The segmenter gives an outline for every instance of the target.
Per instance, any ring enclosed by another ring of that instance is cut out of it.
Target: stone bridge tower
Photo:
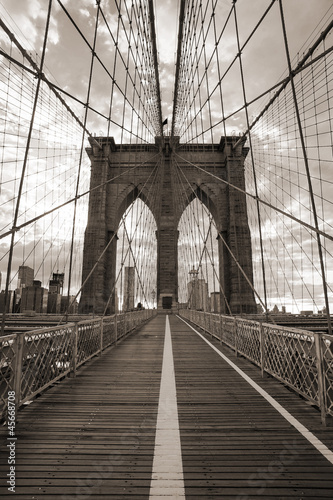
[[[88,220],[85,236],[83,260],[83,282],[87,281],[83,288],[80,303],[80,313],[94,312],[100,314],[107,308],[108,313],[114,312],[114,297],[110,300],[115,286],[116,272],[117,230],[123,213],[138,196],[151,208],[157,224],[157,291],[158,309],[175,308],[178,300],[178,224],[185,206],[179,207],[174,198],[176,177],[172,173],[173,154],[177,154],[177,162],[191,181],[191,185],[181,187],[183,199],[188,203],[197,195],[210,211],[218,228],[219,272],[223,294],[233,314],[257,312],[253,291],[236,264],[235,257],[251,283],[253,282],[251,240],[247,217],[246,200],[244,193],[229,187],[228,183],[245,190],[244,161],[248,150],[241,141],[234,150],[235,137],[222,137],[219,144],[198,144],[182,146],[176,138],[157,137],[153,145],[117,145],[112,137],[100,137],[91,141],[91,147],[87,149],[91,162],[91,178]],[[149,195],[151,173],[156,164],[156,155],[162,156],[162,193],[159,207],[153,207]],[[222,312],[227,312],[226,302],[222,300]],[[228,182],[219,182],[214,175]],[[134,171],[130,168],[137,165]],[[90,272],[95,265],[94,273]]]

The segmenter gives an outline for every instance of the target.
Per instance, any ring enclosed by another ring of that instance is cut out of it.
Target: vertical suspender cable
[[[11,241],[7,269],[4,304],[4,309],[2,317],[1,330],[1,335],[3,335],[4,331],[9,291],[10,277],[12,264],[15,235],[21,200],[24,181],[31,141],[39,95],[41,83],[43,78],[43,69],[46,51],[47,40],[49,28],[52,5],[52,0],[49,0],[48,11],[44,36],[43,46],[41,60],[37,78],[37,82],[32,112],[24,157],[20,181],[15,210],[11,234]]]
[[[227,137],[226,128],[225,114],[224,107],[224,102],[222,88],[221,70],[220,66],[220,62],[218,46],[219,46],[218,42],[216,26],[216,17],[215,14],[213,20],[214,34],[214,38],[216,50],[215,51],[216,57],[216,61],[218,73],[218,81],[220,100],[221,109],[223,126],[224,136]]]
[[[70,294],[72,274],[74,245],[75,231],[77,208],[78,196],[82,163],[83,158],[84,144],[85,139],[86,135],[86,128],[88,112],[92,78],[94,65],[96,43],[99,17],[100,7],[100,0],[96,0],[97,2],[97,8],[95,28],[93,45],[91,61],[89,78],[87,94],[87,100],[85,110],[83,131],[82,132],[82,137],[80,154],[77,177],[73,216],[72,230],[72,234],[70,252],[69,272],[68,285],[67,303],[66,312],[66,321],[68,320],[68,316],[70,300]]]
[[[115,43],[115,50],[113,66],[113,77],[111,81],[110,103],[109,110],[109,114],[107,130],[107,137],[109,137],[110,133],[111,120],[113,103],[114,93],[115,79],[117,63],[118,51],[118,43],[120,27],[120,11],[119,13],[117,23],[116,39],[114,43]],[[107,22],[103,14],[102,12],[102,14],[105,22],[108,28]]]
[[[155,21],[154,11],[153,0],[148,0],[149,16],[149,22],[152,45],[153,58],[155,79],[155,87],[157,103],[157,118],[158,122],[155,126],[159,127],[155,132],[155,133],[159,132],[159,135],[163,135],[162,117],[161,102],[161,97],[159,79],[158,63],[157,50],[156,38]]]
[[[325,276],[325,270],[322,247],[320,234],[319,233],[319,226],[316,205],[315,201],[311,176],[308,159],[305,141],[298,104],[294,79],[291,63],[289,48],[286,29],[282,0],[279,0],[280,12],[285,48],[291,86],[297,122],[298,130],[300,137],[301,144],[309,191],[311,206],[313,214],[315,229],[316,227],[317,244],[321,270],[323,290],[324,293],[326,310],[328,327],[328,333],[332,335],[332,328],[328,295],[327,284]]]
[[[183,30],[185,11],[185,4],[186,0],[180,0],[179,26],[178,31],[178,39],[177,58],[176,65],[175,82],[174,93],[173,112],[172,119],[171,136],[173,137],[175,134],[175,123],[177,111],[177,108],[179,104],[179,90],[180,92],[179,86],[181,57],[182,47],[183,34]]]
[[[267,316],[268,312],[267,299],[266,278],[263,245],[262,230],[260,208],[259,204],[258,189],[254,158],[253,154],[253,150],[251,133],[249,129],[250,125],[248,111],[248,107],[246,95],[245,84],[242,61],[237,18],[236,7],[236,1],[238,0],[233,0],[234,14],[235,26],[236,32],[238,53],[241,79],[246,119],[248,131],[248,136],[250,148],[251,159],[252,169],[254,180],[255,192],[257,211],[259,230],[262,271],[263,279],[264,297],[265,311]]]

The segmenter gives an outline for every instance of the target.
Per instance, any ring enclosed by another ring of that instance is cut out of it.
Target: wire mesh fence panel
[[[112,317],[108,317],[104,318],[103,323],[103,348],[105,348],[110,345],[111,345],[116,342],[116,320],[115,316],[110,316]]]
[[[135,323],[135,318],[136,312],[131,313],[133,314],[128,315],[127,314],[125,318],[126,322],[126,329],[125,333],[127,333],[131,331],[134,327]]]
[[[65,375],[70,371],[73,352],[74,339],[72,326],[62,326],[56,328],[46,329],[40,332],[33,332],[24,334],[22,362],[21,381],[20,385],[21,389],[20,396],[21,404],[48,386],[57,379]]]
[[[326,335],[322,335],[321,339],[322,343],[323,362],[324,384],[325,393],[326,399],[325,404],[327,412],[331,415],[333,415],[333,339]]]
[[[118,339],[119,339],[125,335],[125,314],[122,313],[117,315],[117,335]]]
[[[264,325],[265,335],[265,370],[288,385],[308,399],[314,402],[318,403],[318,381],[315,346],[314,335],[308,332],[302,331],[297,332],[283,327]]]
[[[217,314],[211,314],[211,331],[212,335],[217,336],[215,337],[220,337],[220,316]]]
[[[55,382],[71,372],[76,373],[77,367],[110,345],[114,344],[128,332],[134,329],[154,315],[157,311],[143,310],[129,313],[116,315],[34,331],[23,334],[16,334],[0,337],[0,419],[4,419],[6,415],[9,392],[17,391],[17,405],[19,406],[47,388]]]
[[[261,365],[261,353],[260,330],[260,325],[258,322],[240,319],[237,322],[237,348],[238,352],[242,354],[259,366]]]
[[[94,321],[84,322],[78,325],[77,355],[77,367],[91,357],[99,352],[101,347],[101,320],[96,320]]]
[[[8,335],[10,336],[1,337],[0,340],[0,418],[4,417],[6,412],[8,396],[8,392],[14,390],[14,374],[15,368],[16,340],[16,335]]]
[[[323,375],[324,407],[323,413],[333,414],[333,338],[328,335],[318,334],[308,331],[275,325],[266,324],[255,321],[221,315],[219,317],[220,332],[218,329],[218,322],[213,314],[208,322],[208,313],[191,310],[180,310],[180,316],[215,336],[219,340],[259,366],[265,371],[288,386],[308,400],[321,407],[319,376]],[[317,356],[315,341],[315,335],[320,335],[321,345],[321,351]]]
[[[235,322],[234,318],[230,318],[225,316],[222,316],[222,331],[221,338],[223,342],[227,345],[232,348],[235,348]]]

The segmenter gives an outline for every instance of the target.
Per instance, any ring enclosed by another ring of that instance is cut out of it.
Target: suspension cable
[[[16,226],[18,218],[24,179],[28,158],[28,156],[32,135],[40,88],[42,79],[40,75],[37,82],[29,129],[21,175],[20,183],[17,198],[15,212],[12,227],[11,240],[7,268],[4,303],[4,307],[1,326],[1,335],[4,335],[4,332],[7,306],[9,291],[10,276],[11,272],[14,247],[15,233],[14,229]],[[52,0],[49,0],[47,17],[43,43],[42,55],[39,70],[39,76],[43,71],[44,62],[46,51],[47,39],[48,35],[52,5]]]
[[[330,313],[330,307],[329,303],[325,268],[324,264],[322,247],[317,214],[317,209],[314,197],[311,175],[309,165],[307,152],[300,115],[293,75],[286,29],[284,15],[282,0],[279,0],[280,11],[286,55],[287,59],[294,104],[295,111],[297,119],[298,128],[304,160],[304,164],[306,172],[313,216],[317,239],[318,252],[319,256],[323,289],[324,294],[328,327],[328,333],[332,336],[332,327]]]

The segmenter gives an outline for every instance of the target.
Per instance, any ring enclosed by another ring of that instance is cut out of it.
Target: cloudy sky
[[[86,100],[87,82],[91,57],[89,49],[73,27],[56,0],[53,3],[46,62],[47,68],[55,82],[79,99]],[[281,24],[279,18],[278,1],[244,52],[244,72],[247,85],[248,100],[253,99],[265,89],[277,82],[286,69],[286,61],[281,39]],[[162,2],[155,1],[157,38],[159,58],[159,69],[162,97],[163,115],[171,119],[177,42],[179,0],[166,0]],[[41,54],[48,2],[44,0],[32,0],[28,2],[24,0],[2,0],[0,3],[1,15],[25,47],[33,53]],[[285,15],[288,32],[289,45],[292,57],[300,57],[313,36],[313,32],[332,6],[330,0],[291,0],[284,3]],[[87,39],[92,45],[96,13],[96,2],[92,0],[65,0],[63,4]],[[238,14],[238,24],[241,45],[246,39],[269,4],[269,0],[240,0],[236,3]],[[108,107],[109,85],[105,76],[101,76],[97,68],[96,73],[100,78],[93,81],[91,103],[99,111],[104,111]],[[107,68],[112,68],[114,48],[105,24],[101,21],[98,34],[97,51]],[[233,23],[230,23],[220,45],[219,55],[222,67],[230,63],[234,56],[236,47]],[[226,97],[227,109],[233,109],[242,103],[238,88],[239,82],[235,82],[235,74],[230,74],[230,82],[226,80]],[[102,0],[101,5],[111,29],[115,34],[117,27],[117,20],[115,2]],[[216,10],[216,22],[217,30],[221,29],[232,4],[230,0],[218,0]],[[98,133],[98,126],[105,129],[105,125],[96,117],[89,118],[93,131]],[[120,44],[125,44],[125,37],[120,35]],[[211,41],[208,36],[208,53]]]
[[[54,119],[53,129],[48,122],[48,138],[35,139],[36,152],[38,145],[38,162],[31,161],[22,199],[21,222],[71,198],[75,189],[76,170],[80,149],[81,131],[72,126],[60,127]],[[115,38],[119,26],[119,48],[125,59],[129,46],[123,29],[129,26],[124,14],[124,25],[119,25],[115,1],[102,0],[101,5],[108,24],[100,19],[96,47],[100,61],[95,63],[89,103],[95,112],[89,111],[87,121],[89,131],[97,135],[106,135],[108,131],[107,121],[104,117],[109,115],[111,82],[108,72],[114,75],[118,87],[113,89],[112,118],[114,122],[109,132],[118,141],[132,139],[118,125],[124,124],[127,130],[134,125],[139,132],[139,115],[124,110],[121,92],[126,84],[124,67],[118,62],[114,73],[115,48],[109,28]],[[91,58],[91,51],[62,9],[58,1],[53,0],[45,64],[45,72],[50,80],[74,98],[66,97],[67,101],[82,121],[86,109],[80,104],[86,102]],[[242,54],[242,58],[248,102],[254,99],[286,75],[286,61],[277,1]],[[44,219],[42,224],[18,239],[14,268],[31,254],[35,268],[45,267],[45,275],[68,262],[66,242],[71,231],[72,209],[70,205],[59,214],[57,226],[53,219]],[[171,124],[172,116],[179,7],[179,0],[155,1],[156,25],[160,83],[162,99],[162,114]],[[291,57],[295,65],[331,18],[333,9],[331,0],[289,0],[284,2],[286,24]],[[36,62],[40,61],[48,4],[48,0],[0,0],[0,16]],[[279,245],[279,227],[272,233],[272,214],[263,211],[267,242],[266,252],[273,275],[278,275],[288,290],[290,276],[295,276],[295,286],[301,284],[308,269],[308,256],[313,253],[312,237],[299,243],[291,242]],[[29,106],[24,114],[24,106],[20,107],[21,149],[9,138],[16,125],[13,115],[6,125],[6,143],[3,154],[1,217],[3,231],[11,226],[21,166],[19,162],[15,162],[15,175],[11,165],[19,154],[21,162],[26,128],[29,121]],[[301,218],[309,217],[305,209],[301,212],[299,206],[308,206],[308,195],[302,191],[294,203],[292,195],[294,183],[302,184],[303,174],[295,171],[296,153],[293,161],[288,160],[288,166],[281,160],[288,174],[279,167],[278,172],[272,165],[276,158],[261,157],[259,168],[261,193],[268,197],[266,186],[274,178],[275,204],[286,198],[284,208],[294,212]],[[237,53],[234,21],[230,21],[219,43],[218,62],[214,59],[210,66],[206,86],[202,86],[202,99],[214,88],[218,79],[218,63],[223,74]],[[96,14],[96,2],[92,0],[63,0],[63,4],[87,41],[92,45]],[[237,8],[240,43],[241,47],[270,3],[270,0],[237,0]],[[238,65],[234,65],[225,78],[223,84],[225,115],[242,108],[243,98]],[[281,131],[290,118],[286,113],[283,123],[264,126],[257,134],[259,156],[263,154],[260,149],[271,147],[282,158],[281,143],[291,141],[286,135],[282,138]],[[213,128],[207,139],[217,141],[224,131],[220,123],[222,115],[218,92],[215,93],[201,115],[204,130],[208,127],[211,115]],[[295,253],[299,246],[303,247],[304,258],[299,273],[286,269],[279,273],[276,249],[288,260],[289,246]],[[60,263],[56,253],[52,258],[52,263],[40,264],[40,254],[52,255],[53,250],[47,250],[49,242],[42,236],[51,224],[54,235],[50,240],[57,240],[64,254]],[[227,120],[226,133],[238,135],[246,130],[245,111],[240,111]],[[232,4],[231,0],[218,0],[215,13],[215,26],[217,34],[221,31]],[[317,191],[324,189],[326,199],[331,178],[330,161],[323,149],[325,164],[316,176],[323,176],[326,183],[321,183]],[[254,118],[272,95],[268,94],[249,107],[250,120]],[[83,192],[89,187],[89,162],[84,158],[80,188]],[[41,152],[44,140],[52,150],[54,159],[53,171]],[[212,26],[207,32],[206,49],[208,60],[215,48]],[[7,36],[0,32],[0,39],[3,49],[19,59],[16,51],[9,45]],[[86,198],[80,210],[79,230],[81,234],[86,222]],[[322,220],[332,221],[331,206],[322,204]],[[310,282],[315,294],[320,295],[318,276]],[[2,240],[1,247],[4,257],[8,249],[8,240]],[[143,86],[149,87],[150,74],[142,75]],[[6,272],[6,258],[0,260],[1,272]],[[41,240],[40,250],[33,250],[36,238]],[[197,63],[202,76],[203,56]],[[11,96],[2,81],[3,95]],[[40,126],[48,119],[40,115]],[[194,114],[193,108],[188,110],[188,118]],[[208,2],[207,21],[212,2]],[[272,277],[272,294],[275,300],[274,284]],[[32,152],[32,160],[36,160],[37,154]],[[51,138],[51,129],[57,139]],[[287,187],[285,179],[286,174],[289,179]],[[332,37],[326,42],[332,45]],[[59,161],[62,166],[59,177]],[[123,6],[132,2],[121,2]]]

